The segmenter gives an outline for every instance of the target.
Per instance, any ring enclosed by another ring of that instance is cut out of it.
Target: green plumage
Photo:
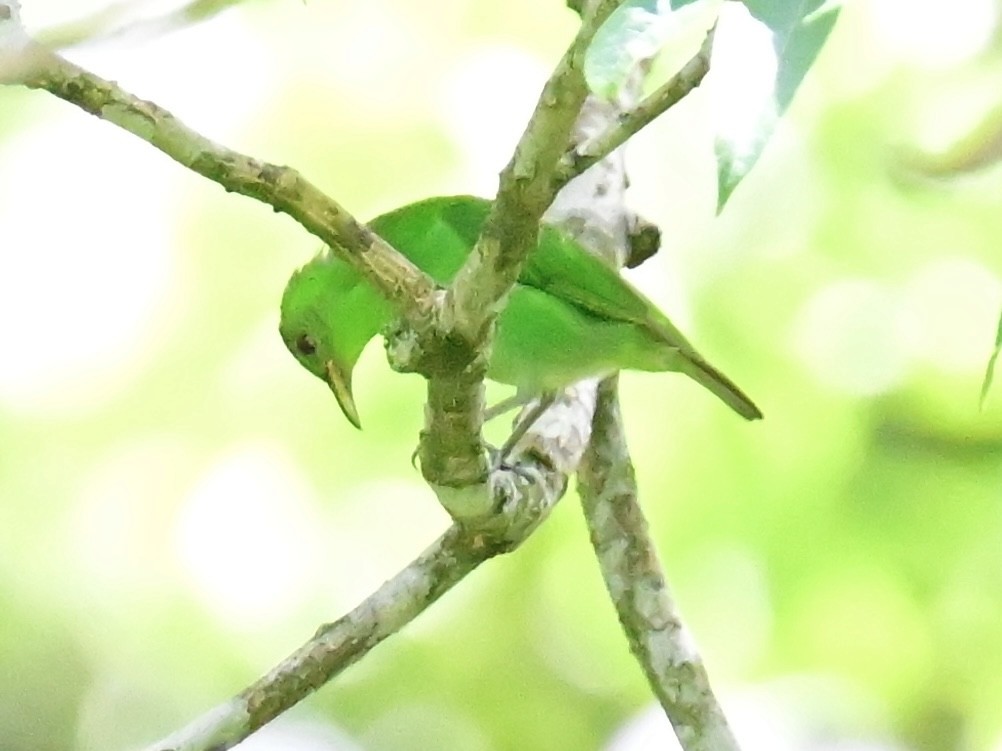
[[[586,377],[605,375],[620,369],[685,372],[748,420],[762,417],[759,409],[735,384],[707,363],[665,316],[615,270],[552,227],[544,226],[498,321],[488,374],[491,379],[515,386],[528,396],[557,390]],[[358,426],[351,390],[351,372],[364,346],[395,314],[387,301],[348,264],[326,250],[292,276],[283,296],[280,330],[286,345],[301,364],[330,384],[348,418]],[[442,285],[449,283],[468,257],[491,208],[489,200],[460,196],[431,198],[382,215],[368,224],[372,229]]]

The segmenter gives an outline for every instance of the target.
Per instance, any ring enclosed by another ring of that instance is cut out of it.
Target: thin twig
[[[680,71],[632,109],[622,114],[617,123],[593,140],[566,152],[562,157],[555,173],[555,179],[562,184],[579,175],[624,144],[634,135],[699,86],[709,69],[714,32],[711,28],[696,55],[687,62]]]
[[[616,391],[616,377],[601,383],[591,442],[579,473],[579,490],[593,545],[609,593],[631,647],[673,727],[683,751],[740,751],[710,684],[709,679],[694,642],[680,616],[666,584],[657,553],[638,502],[634,471],[627,448]]]

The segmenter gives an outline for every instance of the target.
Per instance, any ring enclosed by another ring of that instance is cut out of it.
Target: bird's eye
[[[316,346],[312,338],[307,334],[301,334],[296,341],[296,347],[301,354],[308,356],[314,354],[316,351]]]

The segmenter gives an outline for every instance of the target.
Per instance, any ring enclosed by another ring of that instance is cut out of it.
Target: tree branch
[[[707,674],[689,631],[684,625],[669,592],[647,524],[638,503],[636,481],[626,443],[616,391],[617,379],[612,377],[601,383],[591,442],[579,473],[579,490],[592,542],[607,588],[633,652],[673,726],[683,751],[739,751],[739,746],[712,691]]]
[[[705,670],[672,601],[637,498],[637,490],[616,395],[618,378],[607,379],[599,385],[590,436],[578,476],[583,509],[603,576],[632,649],[686,751],[737,751],[737,746],[711,690]],[[589,162],[573,163],[580,168],[562,175],[571,180],[560,196],[569,198],[572,191],[592,188],[578,197],[578,214],[568,210],[565,222],[586,245],[621,266],[630,258],[630,236],[636,222],[624,205],[627,180],[621,146],[633,133],[691,90],[706,72],[712,41],[712,31],[697,54],[674,79],[624,115],[618,107],[629,105],[589,99],[585,108],[591,122],[578,130],[583,149],[571,149],[567,154],[584,154]],[[622,91],[624,100],[639,91],[647,64],[642,61]]]
[[[687,62],[680,71],[632,109],[620,115],[618,122],[596,138],[566,152],[561,158],[555,174],[555,180],[562,184],[582,173],[624,144],[634,135],[682,99],[700,84],[709,70],[714,33],[711,28],[696,55]]]
[[[593,12],[585,16],[577,34],[542,90],[535,109],[510,161],[500,174],[498,195],[473,252],[450,286],[447,303],[458,331],[474,342],[484,339],[486,327],[494,320],[506,296],[515,282],[527,255],[535,246],[540,218],[552,202],[560,186],[554,183],[554,170],[571,140],[571,132],[589,91],[583,75],[584,56],[598,28],[623,0],[598,2]]]

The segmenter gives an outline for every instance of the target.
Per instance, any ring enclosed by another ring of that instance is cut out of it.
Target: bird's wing
[[[438,282],[448,284],[465,261],[473,247],[491,206],[489,201],[471,196],[446,196],[426,199],[397,209],[369,221],[368,226]]]
[[[586,312],[599,318],[632,323],[646,328],[668,343],[685,351],[693,351],[692,346],[657,307],[607,263],[589,252],[555,228],[544,226],[541,230],[539,245],[529,258],[519,278],[519,283],[534,287],[563,300]]]
[[[657,307],[637,290],[614,269],[554,227],[542,224],[537,247],[529,256],[519,277],[519,283],[540,290],[596,318],[636,324],[645,328],[667,343],[689,353],[694,353],[692,346]],[[491,207],[490,200],[469,196],[451,196],[427,199],[381,216],[371,222],[370,226],[441,283],[448,283],[473,248]]]

